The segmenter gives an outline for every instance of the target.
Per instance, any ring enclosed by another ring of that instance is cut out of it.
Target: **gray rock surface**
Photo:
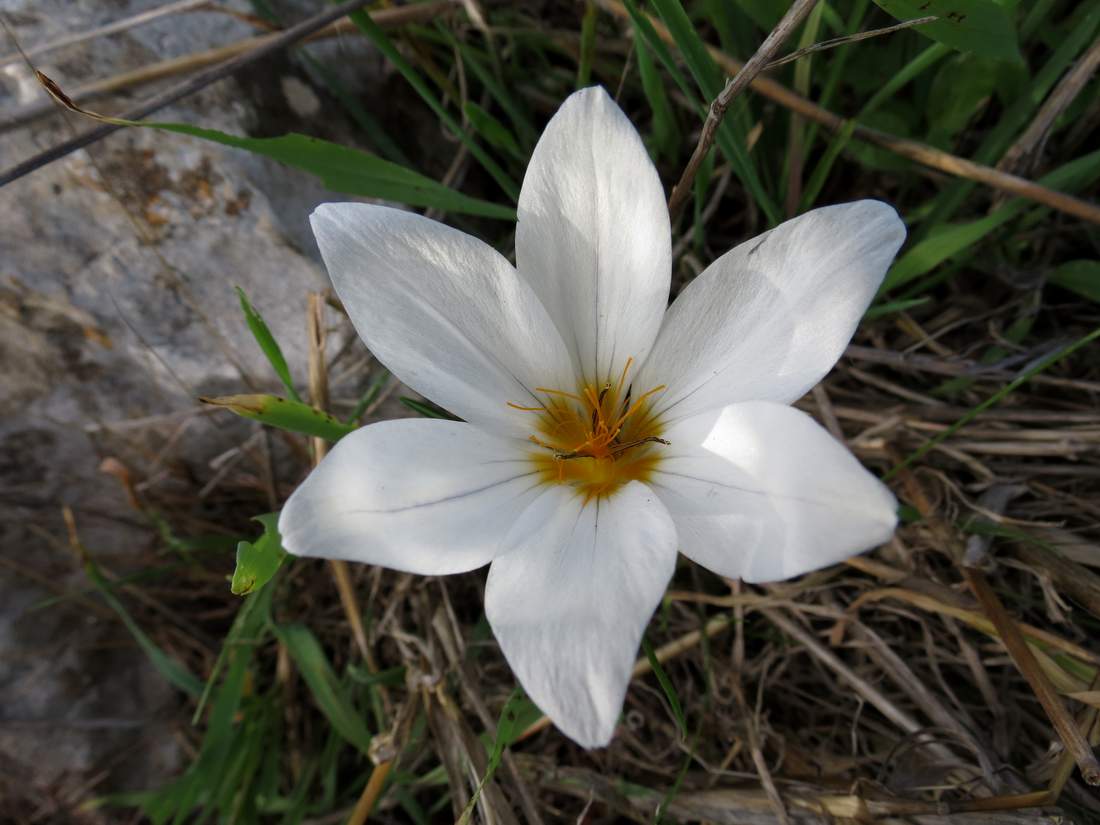
[[[22,817],[60,822],[94,816],[74,813],[76,804],[107,787],[145,788],[177,769],[180,757],[168,723],[179,716],[180,703],[102,604],[72,602],[36,610],[42,599],[89,586],[69,544],[60,508],[72,507],[83,545],[120,571],[156,546],[148,521],[129,503],[122,484],[98,468],[106,457],[125,465],[142,495],[191,494],[216,472],[209,463],[254,430],[248,423],[197,412],[196,395],[279,389],[240,316],[233,287],[239,284],[260,308],[302,382],[306,374],[305,300],[308,291],[328,286],[308,231],[308,211],[328,196],[314,179],[247,154],[185,137],[143,129],[123,131],[0,190],[0,778],[0,820],[7,804]],[[126,33],[43,55],[37,64],[64,87],[250,36],[256,32],[226,15],[206,12],[172,16]],[[157,6],[148,0],[0,0],[0,10],[24,48]],[[158,115],[237,133],[286,131],[262,122],[266,114],[239,80],[224,81]],[[77,118],[54,115],[0,137],[0,167],[8,167],[88,126]],[[307,78],[280,57],[261,67],[269,94],[292,96],[285,110],[316,114]],[[23,63],[0,66],[0,108],[20,106],[43,94]],[[92,108],[116,112],[126,101],[107,99]]]

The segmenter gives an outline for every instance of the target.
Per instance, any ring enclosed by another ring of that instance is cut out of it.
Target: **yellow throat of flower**
[[[605,383],[601,386],[583,385],[575,393],[559,389],[536,387],[535,392],[545,397],[538,406],[525,406],[508,402],[509,407],[537,414],[536,431],[529,439],[540,448],[532,452],[531,457],[544,483],[567,484],[576,488],[586,501],[608,496],[620,487],[633,480],[645,481],[659,462],[661,446],[669,443],[661,438],[661,422],[652,414],[651,397],[666,388],[663,384],[636,396],[626,381],[633,359],[628,359],[618,381]]]

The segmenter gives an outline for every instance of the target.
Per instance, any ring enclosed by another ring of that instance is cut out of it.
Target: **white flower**
[[[891,206],[871,200],[816,209],[731,250],[697,276],[666,312],[670,283],[670,224],[659,177],[631,123],[604,91],[594,87],[573,94],[550,121],[534,152],[520,194],[516,266],[472,236],[411,213],[363,203],[324,204],[311,220],[327,269],[356,329],[376,356],[403,382],[465,420],[391,420],[367,426],[344,438],[289,499],[278,523],[285,547],[294,554],[353,560],[421,574],[454,574],[489,564],[485,611],[504,654],[528,694],[565,734],[585,747],[603,746],[613,734],[641,636],[672,575],[678,551],[723,576],[757,582],[789,578],[836,562],[888,540],[896,524],[894,497],[841,445],[791,403],[815,385],[838,360],[904,238],[904,227]]]

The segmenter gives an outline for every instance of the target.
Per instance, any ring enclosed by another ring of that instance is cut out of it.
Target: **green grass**
[[[442,655],[429,631],[437,590],[388,575],[378,585],[357,571],[364,616],[377,621],[397,601],[405,637],[379,642],[383,673],[374,675],[354,656],[335,592],[320,566],[296,561],[272,565],[261,551],[278,538],[270,531],[246,548],[245,559],[262,563],[212,659],[184,662],[138,621],[124,594],[87,559],[88,579],[193,715],[192,757],[182,773],[163,787],[105,797],[96,805],[140,808],[153,823],[341,821],[354,807],[372,769],[372,746],[382,737],[403,756],[380,797],[388,816],[419,823],[450,821],[453,799],[466,798],[468,816],[487,781],[515,782],[501,766],[506,747],[524,748],[529,776],[544,770],[540,757],[593,774],[602,757],[582,755],[549,734],[514,746],[518,698],[494,654],[472,645],[464,660],[496,722],[495,731],[465,708],[468,745],[485,748],[490,772],[460,793],[449,785],[444,763],[455,755],[438,752],[421,708],[401,717],[412,696],[427,702],[437,687],[458,702],[459,675],[439,671]],[[181,123],[157,127],[255,152],[315,173],[332,189],[434,210],[510,253],[514,208],[529,153],[554,107],[576,87],[599,82],[615,93],[641,132],[668,188],[678,179],[709,105],[725,80],[706,47],[716,45],[744,60],[786,7],[776,0],[626,2],[627,24],[599,10],[599,3],[556,3],[550,21],[533,18],[522,4],[485,5],[491,39],[460,12],[386,34],[363,12],[354,22],[396,73],[392,94],[435,127],[438,149],[468,156],[460,186],[428,176],[429,159],[395,132],[385,112],[370,110],[302,49],[297,57],[322,73],[334,98],[332,113],[359,128],[357,145],[340,146],[302,134],[254,140]],[[1096,361],[1099,235],[1090,227],[1026,199],[1007,199],[972,182],[934,174],[854,138],[850,127],[834,135],[812,124],[792,124],[789,112],[749,92],[730,109],[673,240],[694,233],[675,271],[677,284],[737,242],[786,218],[789,191],[797,194],[795,211],[861,197],[879,197],[896,205],[912,232],[865,321],[864,330],[900,349],[922,345],[901,324],[937,325],[949,315],[964,332],[947,336],[953,357],[995,361],[1017,351],[1040,353],[1008,378],[965,377],[942,389],[943,376],[887,375],[953,402],[954,422],[917,446],[898,435],[903,467],[927,467],[976,497],[974,471],[935,452],[993,406],[1032,389],[1031,380],[1046,370],[1070,382]],[[967,0],[975,19],[843,46],[779,69],[771,76],[856,123],[891,131],[990,166],[1002,161],[1066,71],[1078,61],[1100,30],[1100,5],[1056,0],[1032,4]],[[655,764],[643,766],[646,750],[610,764],[619,787],[646,786],[661,800],[657,818],[669,822],[675,798],[702,784],[700,764],[668,743],[690,735],[712,768],[726,756],[706,734],[726,690],[709,682],[729,651],[716,644],[699,667],[662,668],[645,641],[654,671],[640,704],[669,711],[647,728]],[[290,401],[271,401],[252,417],[292,432],[336,439],[350,431],[391,379],[383,370],[348,399],[344,421],[302,403],[282,352],[257,309],[239,292],[243,315]],[[1099,84],[1092,78],[1053,123],[1036,166],[1016,170],[1065,193],[1095,192],[1100,156],[1074,127],[1094,114]],[[773,694],[774,727],[806,747],[843,752],[856,711],[840,686],[832,711],[800,695],[809,677],[797,675]],[[820,6],[786,48],[892,23],[886,12],[918,5],[900,0],[841,0]],[[828,387],[839,404],[878,413],[901,400],[842,376]],[[837,611],[875,582],[813,574],[801,592],[809,599],[835,585],[839,594],[822,609]],[[909,573],[952,583],[950,568],[928,548],[920,522],[908,525],[906,552],[930,551]],[[462,628],[471,639],[484,629],[476,583],[467,577],[454,587]],[[783,637],[765,629],[747,640],[779,670],[791,666]],[[655,640],[699,624],[700,613],[664,615],[648,632]],[[1020,402],[1027,409],[1087,409],[1088,393],[1065,399],[1039,395]],[[878,631],[923,649],[903,616],[882,612]],[[576,818],[579,798],[551,782],[541,796]],[[866,770],[845,773],[844,785],[878,776],[886,751],[865,754]],[[437,418],[448,413],[419,399],[399,398],[413,412]],[[701,218],[725,173],[734,175],[708,222]],[[1050,518],[1084,530],[1080,513],[1054,510]],[[1000,304],[1017,300],[1030,295],[1023,317],[1007,316]],[[962,704],[980,717],[977,689],[963,688]],[[1085,481],[1066,487],[1066,495],[1083,499],[1095,492]],[[223,605],[235,599],[221,581],[210,597]],[[1005,286],[1008,274],[1028,274],[1029,288]],[[859,732],[870,752],[880,719]],[[657,36],[654,20],[672,31],[672,45]],[[586,789],[612,806],[593,776]],[[1035,754],[1012,752],[1021,770]],[[1049,306],[1079,302],[1069,314]],[[726,591],[709,579],[700,590]],[[885,472],[887,455],[871,456]]]

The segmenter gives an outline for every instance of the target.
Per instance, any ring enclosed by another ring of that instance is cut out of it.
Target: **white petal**
[[[507,542],[517,547],[492,563],[484,595],[487,616],[504,654],[527,694],[567,736],[586,748],[606,745],[612,737],[644,629],[663,594],[675,567],[675,532],[669,516],[655,495],[640,482],[632,482],[604,501],[587,505],[567,487],[552,486],[519,518]]]
[[[532,404],[534,386],[573,387],[574,375],[569,356],[547,313],[531,290],[501,254],[469,235],[414,214],[382,206],[354,203],[323,203],[310,218],[323,257],[335,287],[358,332],[379,360],[406,384],[465,420],[511,435],[525,437],[531,433],[531,415],[508,407],[507,403]]]
[[[893,209],[882,202],[868,200],[815,209],[725,253],[684,289],[667,313],[654,349],[634,385],[647,388],[666,383],[668,389],[657,401],[657,410],[667,410],[673,418],[682,418],[745,400],[767,400],[788,403],[802,396],[828,372],[842,354],[905,237],[904,226]]]
[[[447,574],[477,569],[498,555],[506,535],[520,514],[538,495],[537,479],[515,440],[492,437],[469,424],[438,420],[401,419],[381,422],[360,429],[343,438],[286,502],[278,522],[284,548],[297,555],[357,561],[420,574]]]
[[[682,553],[720,575],[755,582],[781,580],[821,568],[888,541],[896,526],[896,503],[890,491],[860,464],[853,455],[807,415],[791,407],[768,402],[746,402],[679,422],[664,435],[672,443],[649,484],[667,507],[675,523]]]
[[[667,303],[671,276],[670,223],[660,179],[634,126],[602,88],[592,87],[572,94],[549,122],[534,151],[524,179],[519,202],[516,244],[517,267],[546,307],[576,361],[578,372],[591,384],[618,376],[629,356],[639,365],[649,353]]]

